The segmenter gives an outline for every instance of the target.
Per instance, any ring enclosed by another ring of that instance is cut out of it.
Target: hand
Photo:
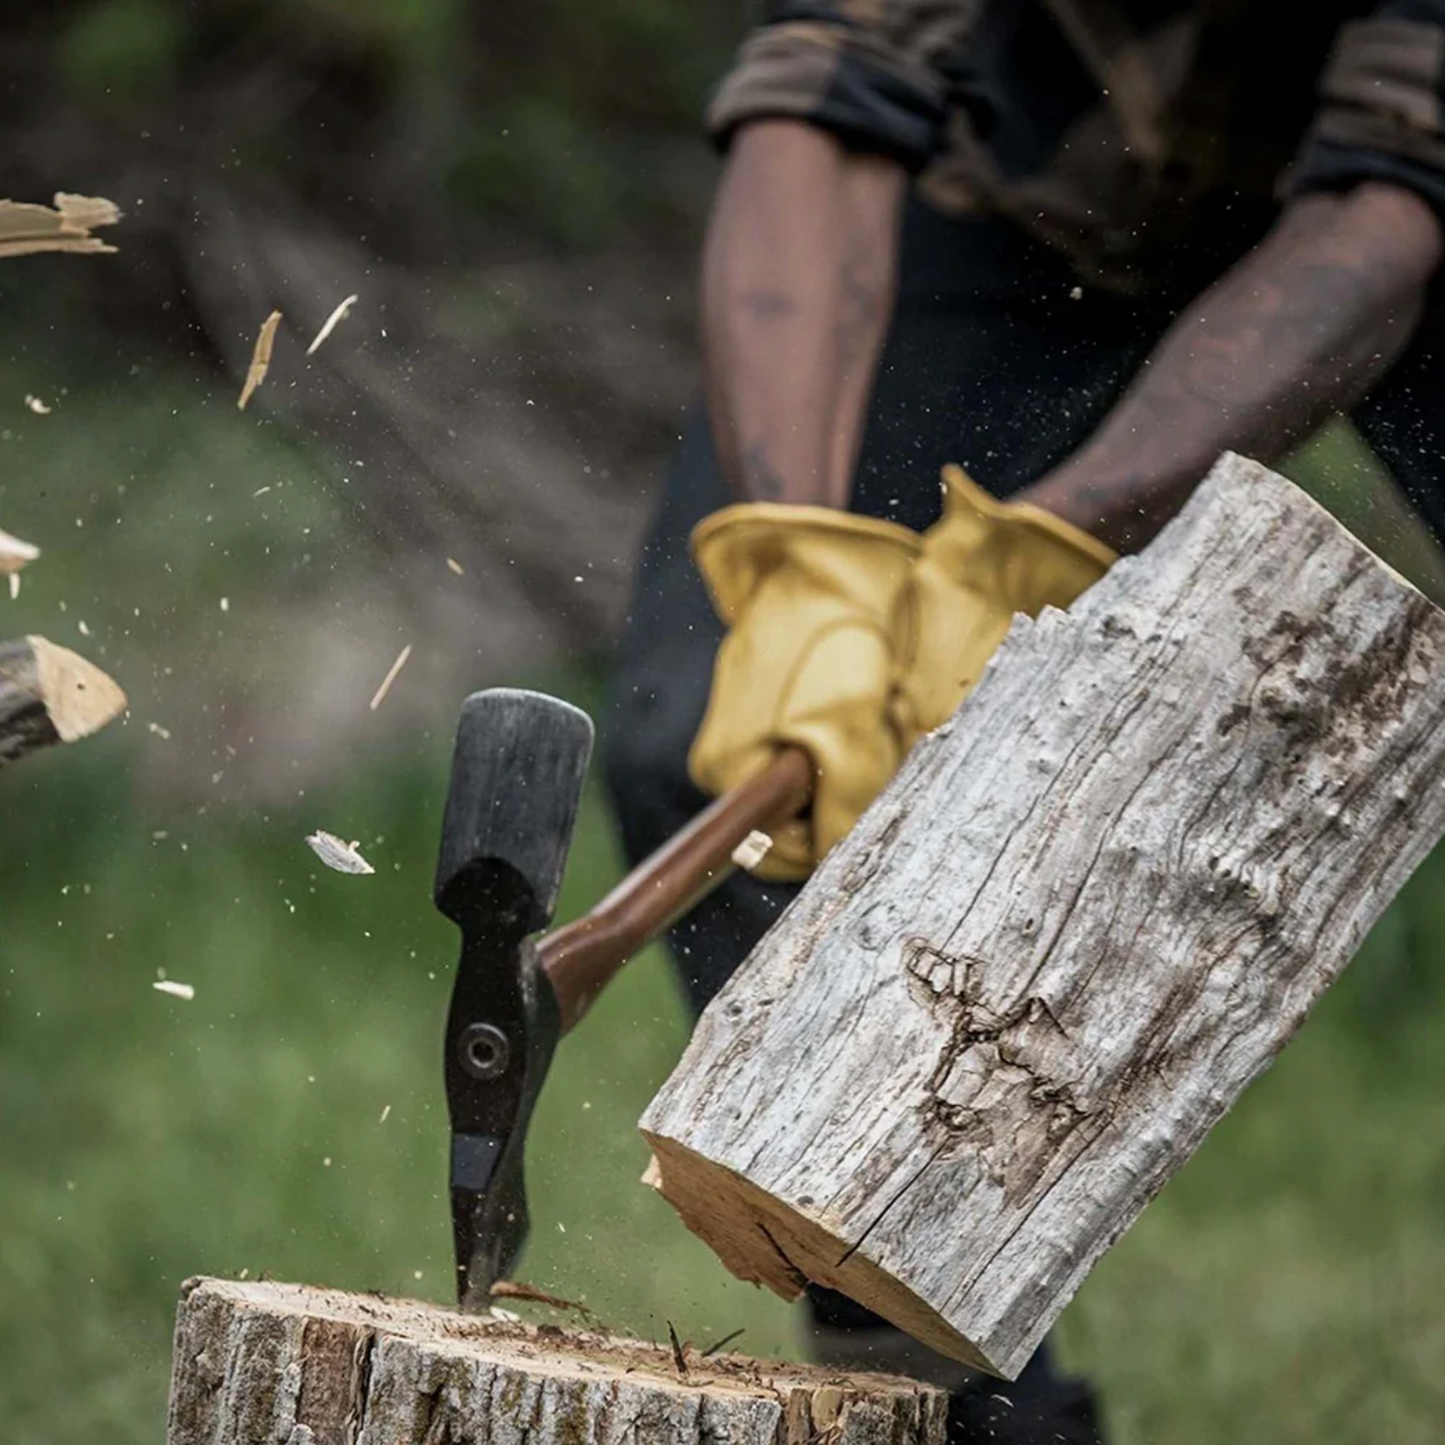
[[[1095,538],[1040,508],[1024,503],[999,502],[974,484],[958,466],[944,467],[945,509],[943,518],[923,535],[922,551],[902,595],[896,625],[899,672],[890,710],[906,748],[947,719],[971,689],[1006,634],[1017,611],[1034,616],[1046,606],[1066,608],[1116,561],[1116,553]]]
[[[757,503],[732,506],[705,519],[693,533],[692,550],[719,615],[730,629],[718,653],[707,711],[689,756],[689,769],[698,786],[716,795],[765,771],[780,744],[799,744],[812,756],[817,777],[811,815],[775,832],[773,847],[755,872],[774,880],[800,880],[849,829],[894,773],[905,749],[888,710],[889,691],[897,671],[893,627],[901,594],[921,549],[917,534],[902,526],[821,507]]]

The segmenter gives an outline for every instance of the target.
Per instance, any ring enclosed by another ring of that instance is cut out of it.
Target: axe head
[[[523,1161],[527,1126],[561,1030],[557,1003],[528,940],[552,919],[594,737],[588,715],[557,698],[518,689],[493,689],[471,695],[463,706],[455,747],[435,888],[436,904],[462,931],[462,949],[447,1022],[444,1071],[451,1124],[451,1199],[459,1302],[466,1308],[486,1309],[492,1285],[510,1269],[528,1230]]]

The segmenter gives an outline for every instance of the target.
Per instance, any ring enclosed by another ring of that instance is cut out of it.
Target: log
[[[750,1445],[942,1445],[947,1397],[934,1387],[880,1375],[832,1373],[806,1366],[768,1364],[736,1356],[692,1357],[680,1371],[670,1350],[635,1340],[473,1317],[417,1302],[274,1283],[198,1279],[184,1285],[177,1317],[167,1445],[441,1445],[445,1442],[487,1442],[492,1445],[701,1445],[703,1441]]]
[[[94,733],[125,709],[127,697],[106,673],[74,652],[36,636],[19,640],[0,643],[0,766],[46,746],[77,741]]]
[[[736,1274],[793,1296],[806,1277],[844,1291],[943,1354],[1012,1378],[1091,1268],[1297,1029],[1445,825],[1445,615],[1376,559],[1302,492],[1260,465],[1226,454],[1182,513],[1141,556],[1123,561],[1069,611],[1016,621],[992,667],[954,718],[912,752],[899,776],[818,872],[702,1018],[688,1051],[641,1120],[655,1157],[652,1181]]]

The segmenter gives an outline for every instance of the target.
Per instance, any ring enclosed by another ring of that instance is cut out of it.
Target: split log
[[[1018,620],[981,684],[951,721],[915,749],[896,779],[705,1013],[685,1057],[641,1120],[655,1155],[653,1182],[735,1273],[793,1296],[806,1277],[844,1291],[944,1354],[1013,1377],[1091,1268],[1291,1036],[1445,826],[1445,616],[1284,479],[1241,457],[1224,456],[1186,508],[1143,555],[1121,563],[1068,612]]]
[[[499,1445],[693,1445],[720,1441],[751,1445],[942,1445],[946,1396],[930,1386],[880,1375],[830,1373],[813,1367],[763,1363],[736,1356],[693,1357],[680,1371],[670,1350],[642,1342],[469,1316],[426,1304],[280,1284],[192,1280],[184,1288],[177,1319],[167,1441],[169,1445],[396,1445],[402,1442],[484,1441]]]
[[[110,677],[80,655],[37,636],[0,644],[0,765],[14,761],[44,746],[77,741],[95,732],[116,717],[126,706],[126,695]]]

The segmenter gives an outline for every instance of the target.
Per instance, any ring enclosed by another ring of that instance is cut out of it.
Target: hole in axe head
[[[504,1074],[510,1061],[511,1048],[507,1033],[491,1023],[473,1023],[463,1030],[458,1041],[459,1063],[471,1077],[480,1081],[494,1080]]]

